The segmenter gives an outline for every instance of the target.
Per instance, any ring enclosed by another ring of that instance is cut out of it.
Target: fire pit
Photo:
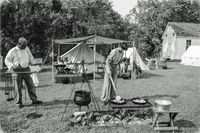
[[[79,91],[75,91],[74,101],[76,105],[77,104],[79,108],[79,112],[81,110],[81,106],[87,106],[89,110],[89,106],[88,105],[90,104],[91,100],[90,92],[89,91],[81,90],[77,90]]]

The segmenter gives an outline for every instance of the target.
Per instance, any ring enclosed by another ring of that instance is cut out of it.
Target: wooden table
[[[65,70],[64,70],[66,66],[66,64],[54,64],[54,67],[57,69],[58,73],[65,73]]]
[[[159,131],[172,131],[174,133],[176,129],[177,131],[178,129],[178,127],[175,127],[174,124],[174,120],[177,115],[180,111],[177,109],[172,107],[168,110],[162,110],[164,111],[159,110],[155,109],[157,108],[153,108],[153,110],[155,114],[155,118],[152,125],[152,129],[153,127],[155,131],[156,129],[158,132],[159,133],[161,132]],[[168,114],[169,116],[169,122],[159,122],[159,116],[163,115],[161,114]],[[167,126],[163,127],[164,126],[160,127],[161,124],[167,124]]]
[[[149,108],[150,110],[153,105],[152,104],[148,102],[145,104],[136,104],[132,102],[132,99],[128,99],[126,103],[127,104],[120,104],[122,105],[115,104],[109,101],[109,109],[110,107],[114,110],[112,111],[115,112],[115,109],[121,109],[126,108],[132,110],[142,110],[147,109],[148,110]]]

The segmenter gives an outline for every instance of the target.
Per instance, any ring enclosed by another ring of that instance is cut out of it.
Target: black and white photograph
[[[200,0],[0,0],[0,133],[200,133]]]

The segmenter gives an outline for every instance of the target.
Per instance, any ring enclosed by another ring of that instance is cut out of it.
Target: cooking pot
[[[91,98],[90,93],[89,91],[81,90],[77,90],[79,91],[75,91],[74,101],[76,105],[77,104],[79,106],[86,106],[91,102]]]
[[[165,111],[170,109],[171,102],[166,100],[155,100],[155,107],[158,109],[156,110]]]

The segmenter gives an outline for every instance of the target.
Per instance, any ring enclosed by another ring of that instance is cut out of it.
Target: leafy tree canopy
[[[118,39],[131,40],[136,41],[136,46],[143,57],[154,56],[161,51],[161,37],[168,22],[187,22],[200,23],[200,14],[199,5],[194,2],[193,4],[179,0],[169,0],[161,2],[158,0],[139,0],[136,7],[133,7],[130,14],[129,14],[124,18],[112,9],[112,2],[108,0],[6,0],[1,5],[1,53],[4,57],[9,49],[15,46],[19,38],[23,36],[27,38],[29,42],[28,46],[29,46],[35,57],[44,57],[50,44],[52,39],[57,39],[79,37],[96,34],[99,35]]]

